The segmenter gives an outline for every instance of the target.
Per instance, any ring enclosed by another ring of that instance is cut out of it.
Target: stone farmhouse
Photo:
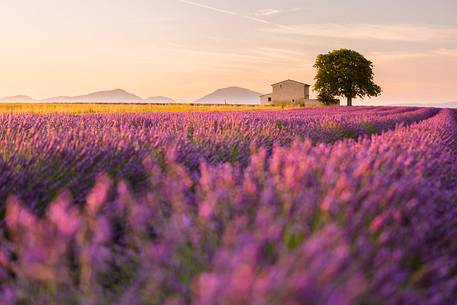
[[[319,101],[310,99],[310,85],[300,82],[289,79],[272,85],[272,93],[260,96],[261,104],[264,105],[282,104],[285,103],[291,104],[302,105],[308,107],[314,107],[323,106]]]

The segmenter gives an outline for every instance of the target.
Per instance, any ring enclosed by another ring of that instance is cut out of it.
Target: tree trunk
[[[352,97],[347,97],[347,106],[352,106]]]

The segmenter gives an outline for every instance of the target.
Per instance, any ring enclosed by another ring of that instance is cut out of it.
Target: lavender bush
[[[412,108],[365,107],[275,112],[104,115],[73,116],[67,115],[7,115],[0,117],[1,189],[4,208],[0,247],[0,304],[224,304],[453,304],[457,295],[457,207],[457,136],[456,113],[451,110]]]

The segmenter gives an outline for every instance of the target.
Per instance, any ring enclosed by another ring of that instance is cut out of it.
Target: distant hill
[[[0,99],[0,102],[27,102],[70,103],[142,103],[147,102],[138,96],[121,89],[116,89],[114,90],[100,91],[92,93],[86,95],[74,96],[59,96],[38,100],[28,96],[22,95],[7,97]]]
[[[15,95],[17,96],[13,96],[2,98],[1,97],[0,102],[9,102],[13,103],[18,102],[35,102],[36,100],[29,96],[25,95]]]
[[[21,103],[27,102],[56,103],[140,103],[163,104],[171,104],[176,102],[172,99],[164,96],[155,96],[144,99],[136,95],[121,89],[114,89],[116,90],[99,91],[83,95],[73,96],[57,96],[38,100],[26,95],[19,95],[2,98],[1,97],[0,102]]]
[[[58,103],[63,103],[71,101],[72,97],[66,96],[56,96],[58,97],[53,97],[40,100],[41,102]]]
[[[120,103],[118,102],[126,103],[130,103],[143,102],[142,98],[138,96],[121,89],[114,89],[116,90],[104,91],[100,91],[84,95],[72,97],[70,98],[69,102],[87,103],[92,102],[101,102],[106,103],[111,102]]]
[[[160,103],[164,104],[171,103],[175,103],[175,100],[172,99],[167,97],[161,96],[158,96],[154,97],[150,97],[146,99],[144,99],[144,102],[151,103]]]
[[[204,104],[256,104],[260,104],[260,93],[248,89],[237,87],[230,87],[226,88],[219,89],[210,94],[203,97],[195,101],[195,103]]]

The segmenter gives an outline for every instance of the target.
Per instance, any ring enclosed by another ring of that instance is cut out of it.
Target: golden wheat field
[[[281,109],[280,107],[268,106],[252,106],[248,105],[244,106],[224,105],[187,105],[183,104],[173,105],[131,104],[75,104],[33,103],[2,103],[0,106],[0,113],[9,113],[22,114],[20,113],[35,114],[64,113],[73,114],[106,113],[137,113],[160,112],[177,112],[200,111],[235,111],[258,110],[272,110]]]

